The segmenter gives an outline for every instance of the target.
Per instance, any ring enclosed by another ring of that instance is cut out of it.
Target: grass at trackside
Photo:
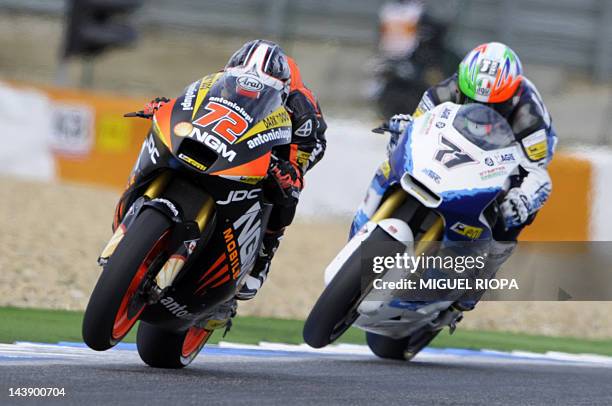
[[[454,335],[450,336],[447,331],[443,331],[432,344],[433,347],[447,347],[480,349],[484,348],[504,351],[521,350],[537,352],[556,351],[572,353],[592,353],[612,356],[612,340],[590,340],[573,338],[551,337],[511,333],[462,330],[458,328]],[[0,342],[9,343],[17,341],[48,342],[70,341],[81,342],[81,328],[82,312],[69,311],[12,308],[0,308]],[[210,342],[215,343],[222,339],[226,341],[250,344],[256,344],[261,341],[301,344],[303,321],[239,316],[234,319],[234,326],[227,336],[223,339],[221,332],[215,333]],[[364,344],[364,333],[356,329],[350,329],[339,342]],[[124,341],[135,342],[135,328]]]

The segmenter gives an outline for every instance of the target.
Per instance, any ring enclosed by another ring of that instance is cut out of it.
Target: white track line
[[[375,362],[376,358],[366,345],[342,344],[332,345],[322,349],[314,349],[304,344],[297,345],[265,342],[254,345],[221,342],[217,345],[207,346],[204,354],[198,359],[203,361],[206,356],[216,359],[220,358],[241,361],[250,357],[290,360],[318,359],[325,358],[368,358]],[[557,352],[537,353],[522,351],[505,352],[490,350],[471,350],[427,348],[414,358],[419,362],[483,363],[514,364],[518,363],[539,364],[570,364],[578,366],[593,366],[612,367],[612,357],[592,354],[572,354]],[[112,363],[141,362],[132,344],[126,349],[114,349],[104,352],[97,352],[84,347],[83,344],[65,345],[18,342],[14,344],[0,344],[0,366],[4,364],[27,363],[74,363],[107,362]]]

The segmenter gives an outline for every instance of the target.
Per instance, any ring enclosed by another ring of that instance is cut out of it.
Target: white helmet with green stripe
[[[510,99],[515,94],[523,79],[521,62],[516,54],[510,47],[498,42],[490,42],[478,46],[468,53],[459,66],[458,77],[459,88],[463,94],[476,101],[486,103],[502,103]]]

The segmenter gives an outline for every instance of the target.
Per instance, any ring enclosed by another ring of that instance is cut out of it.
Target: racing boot
[[[490,279],[494,278],[497,272],[502,266],[511,256],[517,244],[516,241],[493,241],[490,242],[484,269],[479,277],[486,279]],[[467,292],[454,303],[453,303],[452,307],[463,312],[473,310],[482,297],[486,292],[486,290],[475,291]]]
[[[251,300],[257,293],[266,279],[270,268],[271,261],[279,245],[284,233],[284,228],[278,231],[268,230],[267,229],[264,235],[261,248],[253,269],[245,279],[245,283],[235,297],[240,300]]]
[[[225,328],[224,336],[230,330],[232,323],[231,319],[236,315],[237,303],[235,298],[232,298],[227,301],[220,304],[215,307],[212,314],[204,321],[199,323],[198,327],[211,331],[218,329]]]

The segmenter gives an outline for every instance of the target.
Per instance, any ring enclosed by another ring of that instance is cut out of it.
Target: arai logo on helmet
[[[249,91],[258,92],[264,89],[264,85],[257,77],[250,75],[243,75],[238,77],[237,82],[238,85],[245,90]]]

